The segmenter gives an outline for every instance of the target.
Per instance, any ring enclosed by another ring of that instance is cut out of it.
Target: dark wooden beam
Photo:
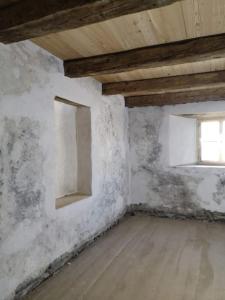
[[[200,61],[225,57],[225,34],[205,37],[165,44],[147,47],[116,53],[78,59],[69,60],[64,62],[65,74],[69,77],[76,78],[74,77],[92,76],[117,73],[143,68],[153,68]]]
[[[4,7],[4,8],[14,4],[17,2],[21,1],[23,0],[0,0],[0,9]]]
[[[24,0],[13,5],[0,10],[0,42],[6,43],[15,42],[65,30],[76,28],[95,23],[100,22],[117,17],[150,9],[166,6],[181,0],[80,0],[76,1],[72,0],[40,0],[36,1]]]
[[[126,97],[125,100],[125,105],[130,108],[134,107],[155,106],[173,105],[178,104],[182,104],[198,102],[215,101],[220,101],[225,100],[225,88],[217,88],[215,89],[199,90],[173,93],[169,93],[157,94],[138,96],[134,96]]]
[[[205,89],[217,87],[225,86],[225,71],[218,71],[214,72],[205,73],[197,74],[185,75],[179,76],[167,77],[152,79],[141,80],[131,81],[127,81],[108,83],[103,84],[103,95],[113,95],[117,94],[128,95],[139,95],[152,94],[173,92],[190,90]]]

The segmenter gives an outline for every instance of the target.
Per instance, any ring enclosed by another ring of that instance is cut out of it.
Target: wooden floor
[[[59,273],[44,283],[35,291],[30,294],[26,299],[41,300],[145,300],[225,300],[225,225],[193,221],[183,221],[154,218],[147,216],[128,217],[85,251],[69,265],[65,266]]]

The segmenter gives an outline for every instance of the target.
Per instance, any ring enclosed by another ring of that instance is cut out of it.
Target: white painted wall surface
[[[126,158],[127,152],[127,119],[123,97],[103,97],[101,91],[101,84],[92,79],[79,79],[75,80],[64,77],[62,62],[41,49],[30,42],[25,42],[7,46],[0,44],[0,204],[0,300],[12,299],[16,287],[26,280],[34,279],[56,258],[82,244],[114,222],[124,211],[128,194],[128,171]],[[56,182],[56,147],[54,117],[54,99],[55,95],[91,107],[92,119],[92,192],[93,196],[58,210],[55,209]]]
[[[169,146],[170,166],[173,166],[189,164],[193,164],[197,162],[197,138],[196,134],[197,130],[197,120],[195,119],[185,117],[170,115],[169,118]]]

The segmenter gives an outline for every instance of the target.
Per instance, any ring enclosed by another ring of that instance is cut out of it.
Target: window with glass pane
[[[222,119],[218,120],[214,120],[200,121],[200,161],[205,162],[221,163],[225,163],[225,119]]]

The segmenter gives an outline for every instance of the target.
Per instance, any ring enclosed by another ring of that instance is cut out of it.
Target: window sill
[[[56,199],[56,209],[58,209],[66,206],[79,201],[89,197],[91,197],[91,195],[89,194],[84,194],[74,193],[76,194],[67,195]]]
[[[225,168],[225,165],[204,164],[189,164],[185,165],[181,165],[173,166],[171,167],[178,168],[209,168],[220,169]]]

